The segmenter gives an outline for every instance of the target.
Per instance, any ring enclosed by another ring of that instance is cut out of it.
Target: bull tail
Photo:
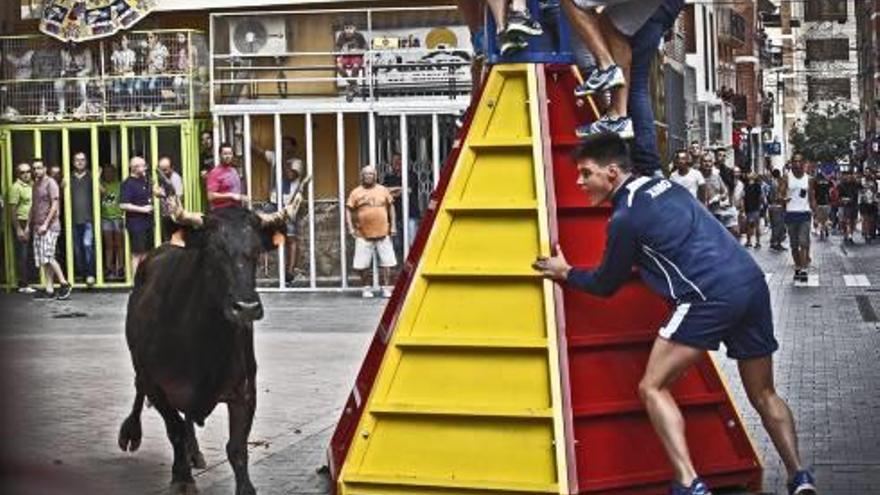
[[[143,409],[145,394],[138,388],[131,412],[121,425],[118,438],[118,445],[122,451],[134,452],[139,448],[142,437],[141,421],[140,416]]]

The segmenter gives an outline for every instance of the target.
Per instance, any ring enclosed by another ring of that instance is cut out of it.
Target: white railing
[[[208,56],[205,36],[199,32],[187,30],[128,31],[111,38],[74,45],[65,45],[45,36],[0,37],[0,120],[8,122],[27,122],[81,120],[108,120],[181,117],[207,113],[208,107]]]
[[[428,96],[455,98],[469,94],[471,87],[471,61],[473,54],[468,30],[461,22],[454,7],[416,7],[408,8],[215,13],[211,17],[211,66],[213,103],[224,104],[298,98],[329,98],[344,101],[373,101],[384,98],[416,98]]]

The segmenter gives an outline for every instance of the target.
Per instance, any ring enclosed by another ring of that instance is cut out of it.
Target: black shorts
[[[666,324],[659,332],[661,337],[700,349],[717,350],[720,343],[724,343],[729,357],[737,360],[755,358],[770,355],[778,349],[778,344],[774,336],[774,332],[769,290],[764,279],[757,279],[749,283],[739,286],[723,299],[715,299],[686,303],[680,302]]]
[[[154,231],[152,226],[143,231],[129,231],[130,251],[135,254],[142,254],[147,252],[153,248],[154,244]]]
[[[859,203],[859,211],[863,217],[872,217],[876,216],[877,212],[877,203]]]

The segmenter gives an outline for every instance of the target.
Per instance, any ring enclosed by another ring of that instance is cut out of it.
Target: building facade
[[[858,62],[858,74],[860,125],[863,151],[866,163],[877,168],[880,163],[880,136],[878,136],[878,114],[880,110],[878,106],[878,96],[880,96],[880,72],[878,72],[878,54],[880,54],[880,1],[872,0],[856,3]]]

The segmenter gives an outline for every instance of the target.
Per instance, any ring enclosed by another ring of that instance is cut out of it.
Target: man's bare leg
[[[507,4],[507,0],[485,0],[492,14],[496,24],[496,34],[501,33],[506,25]]]
[[[588,49],[593,55],[599,68],[605,70],[614,63],[614,59],[610,50],[603,37],[602,31],[597,14],[590,12],[586,12],[575,5],[572,0],[564,0],[563,6],[573,28]]]
[[[53,259],[48,263],[47,274],[47,280],[50,280],[48,274],[54,274],[56,280],[58,280],[61,285],[68,285],[68,282],[57,260]]]
[[[774,384],[772,366],[772,356],[759,358],[740,360],[738,364],[741,379],[749,400],[752,405],[761,417],[763,425],[784,463],[790,478],[803,467],[798,450],[798,445],[794,419],[790,409],[786,403],[776,392]]]
[[[47,263],[42,266],[45,279],[45,289],[48,294],[54,294],[54,275],[52,265]]]
[[[615,64],[619,66],[623,72],[625,81],[630,81],[630,71],[632,63],[632,52],[630,40],[621,33],[606,19],[599,23],[603,37],[611,53],[612,58]],[[629,89],[627,83],[613,91],[611,109],[612,113],[619,117],[628,115],[628,103]]]
[[[662,338],[657,338],[651,352],[645,373],[639,385],[639,396],[645,405],[653,427],[660,438],[669,459],[675,471],[676,478],[683,486],[690,486],[697,475],[690,457],[685,435],[684,419],[669,390],[684,371],[702,358],[704,351]]]

